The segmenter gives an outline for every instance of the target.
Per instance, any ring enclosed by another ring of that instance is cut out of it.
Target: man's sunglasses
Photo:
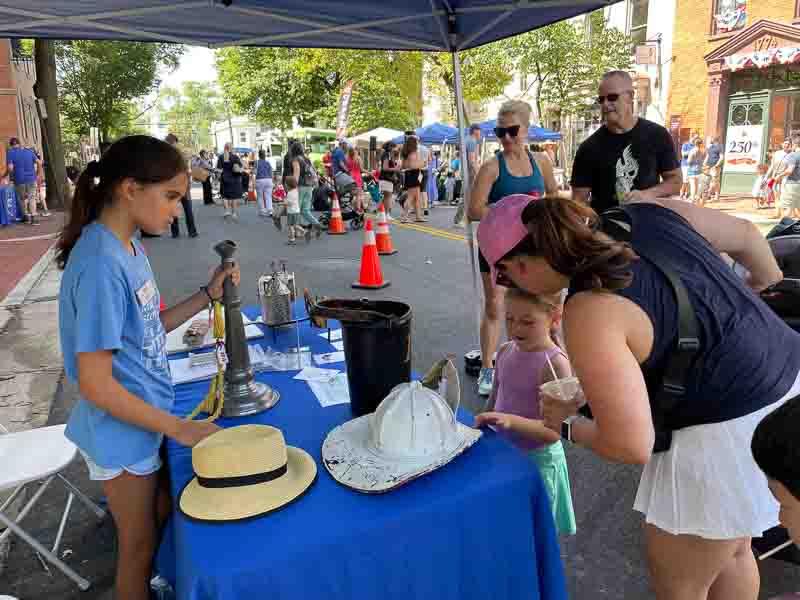
[[[623,92],[622,94],[612,93],[604,96],[602,95],[598,96],[596,100],[598,105],[602,105],[606,100],[609,102],[617,102],[622,95],[626,93],[631,93],[629,92]]]
[[[512,138],[516,138],[519,134],[520,129],[521,125],[515,125],[508,127],[495,127],[494,132],[497,138],[502,140],[506,135],[510,136]]]

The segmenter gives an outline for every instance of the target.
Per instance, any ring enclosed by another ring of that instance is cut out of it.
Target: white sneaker
[[[223,214],[223,219],[227,219],[231,217],[231,213],[232,214],[230,210],[225,210]]]
[[[480,396],[488,396],[492,393],[494,374],[494,368],[481,368],[478,380],[478,391]]]
[[[391,214],[387,214],[387,222],[391,222],[395,221]]]

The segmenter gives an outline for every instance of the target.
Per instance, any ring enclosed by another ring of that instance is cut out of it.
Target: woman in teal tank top
[[[480,221],[494,203],[506,196],[514,194],[527,194],[535,197],[558,193],[558,189],[550,159],[543,153],[529,153],[527,146],[527,134],[530,124],[531,106],[521,101],[508,101],[501,106],[496,123],[495,133],[502,146],[502,151],[482,165],[474,181],[467,214],[471,221]],[[499,343],[503,313],[503,288],[495,287],[490,277],[488,264],[479,251],[479,261],[485,301],[480,330],[480,341],[482,356],[482,367],[478,381],[479,393],[487,397],[491,392],[493,381],[493,356]]]

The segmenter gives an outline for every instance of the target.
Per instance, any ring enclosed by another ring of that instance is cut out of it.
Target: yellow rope
[[[214,422],[221,414],[224,402],[224,381],[225,365],[222,359],[222,352],[224,348],[225,326],[221,303],[216,301],[209,307],[209,318],[213,323],[212,328],[215,341],[215,349],[217,365],[217,373],[213,378],[206,396],[185,419],[192,420],[201,412],[208,413],[208,417],[199,421]]]

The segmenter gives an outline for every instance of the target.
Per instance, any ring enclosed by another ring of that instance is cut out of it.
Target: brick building
[[[0,175],[5,173],[5,155],[9,138],[16,137],[24,144],[34,147],[41,155],[42,149],[40,124],[36,107],[33,86],[36,80],[34,63],[31,58],[22,56],[16,47],[7,39],[0,39]]]
[[[668,125],[677,144],[686,140],[694,130],[707,138],[718,136],[725,145],[725,163],[723,169],[723,193],[748,192],[755,178],[758,164],[768,161],[772,152],[794,131],[800,131],[800,0],[677,0],[673,52],[672,73],[668,105]]]

